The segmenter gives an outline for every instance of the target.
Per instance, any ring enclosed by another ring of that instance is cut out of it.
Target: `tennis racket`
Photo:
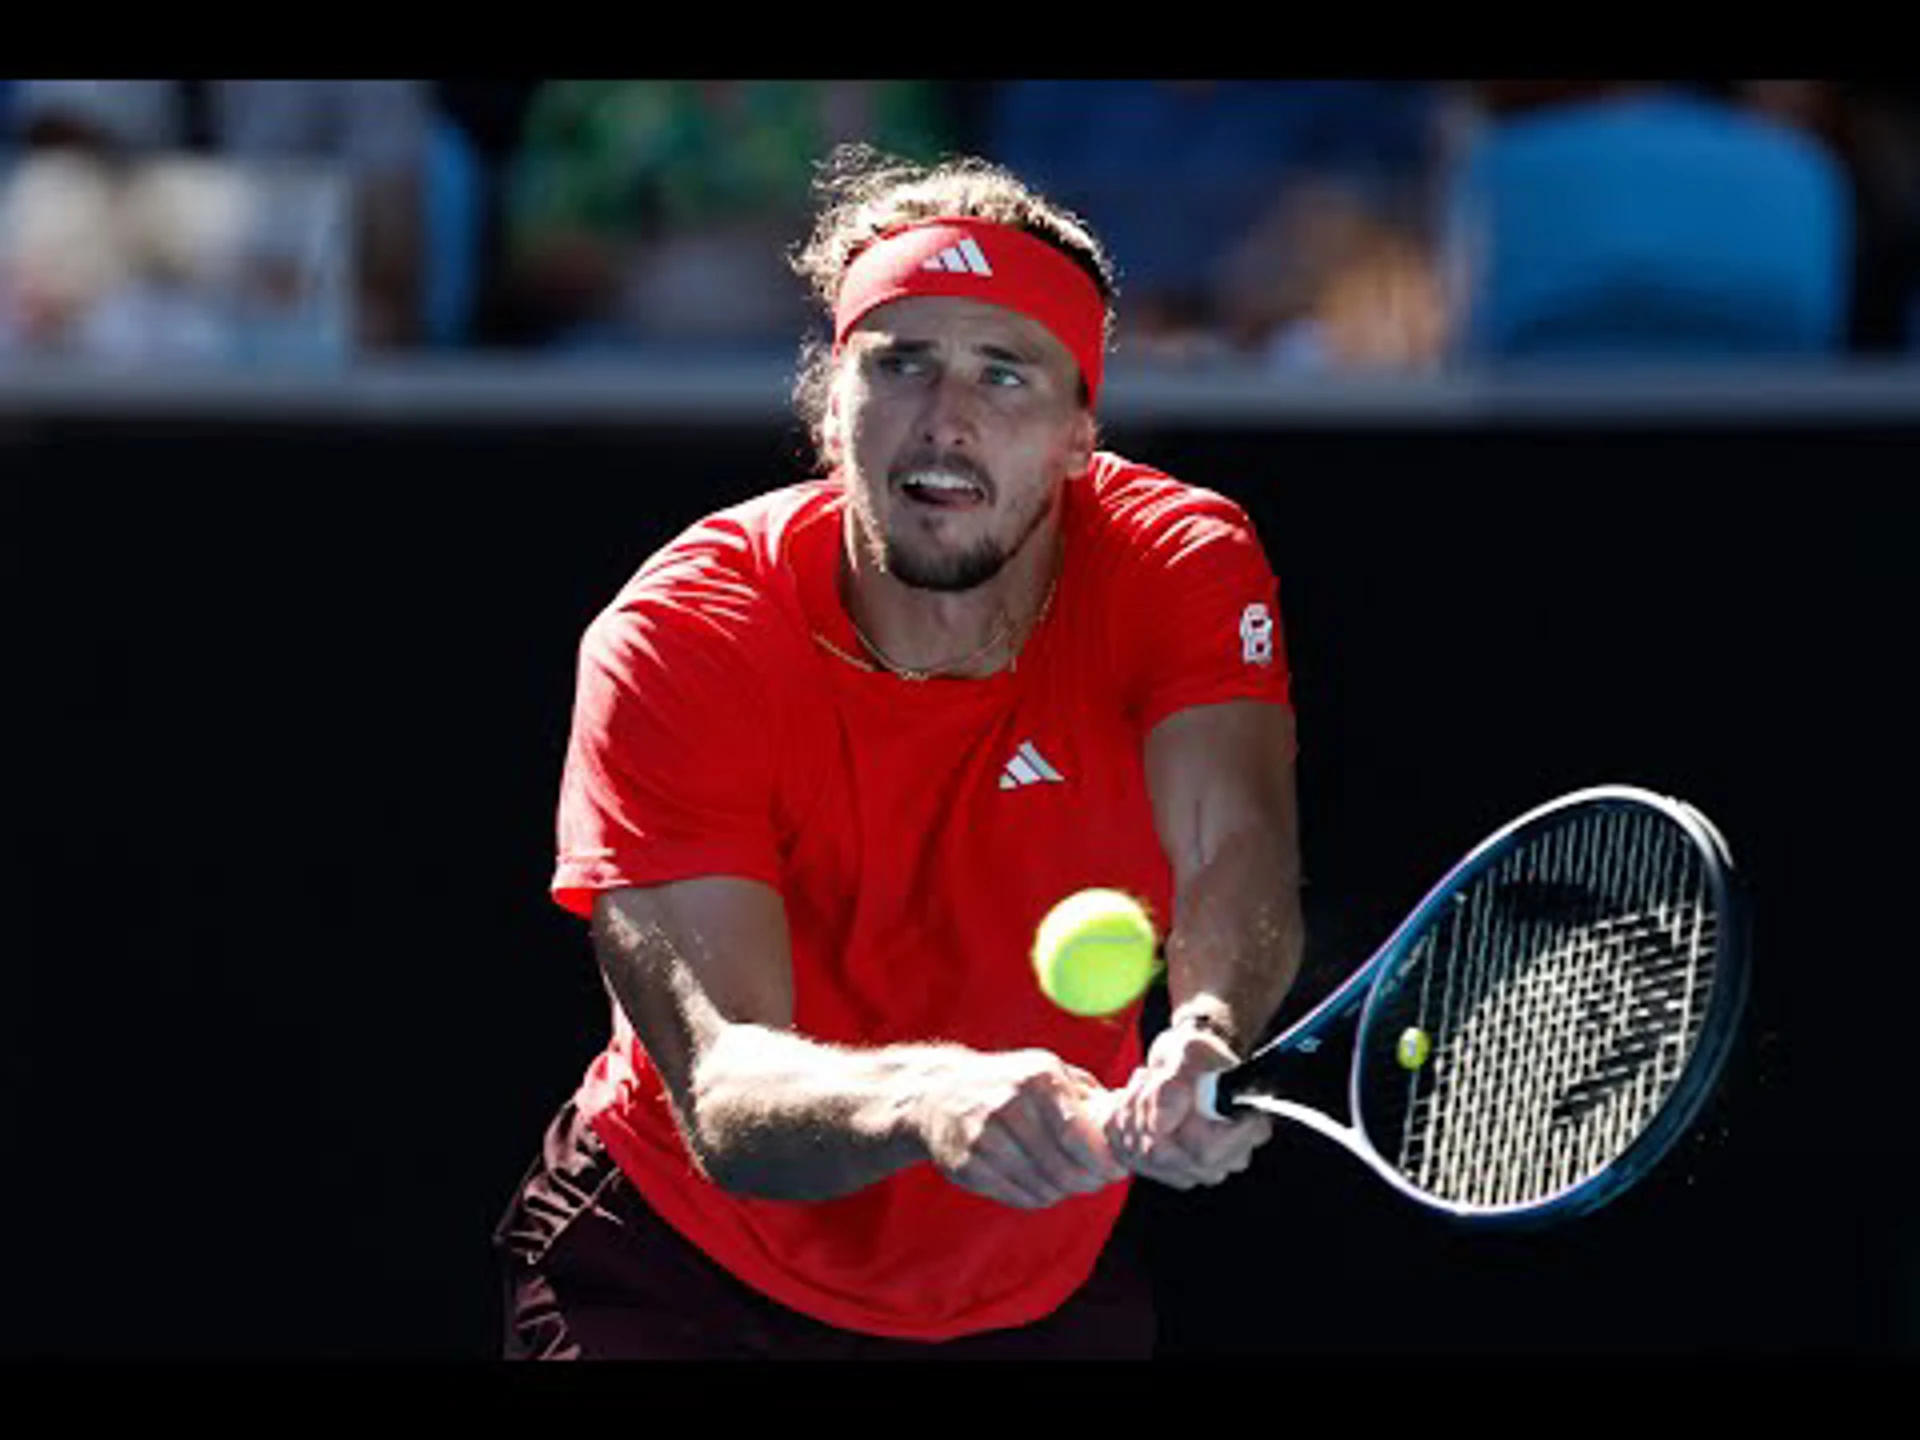
[[[1202,1078],[1200,1108],[1215,1119],[1255,1110],[1300,1123],[1345,1147],[1409,1199],[1468,1224],[1539,1223],[1589,1212],[1617,1197],[1651,1169],[1693,1122],[1723,1068],[1744,1004],[1747,979],[1743,909],[1727,845],[1706,817],[1678,800],[1626,786],[1601,786],[1564,795],[1517,818],[1479,844],[1432,889],[1374,956],[1311,1012],[1235,1066]],[[1350,1045],[1344,1120],[1297,1098],[1314,1084],[1339,1083],[1335,1038]]]

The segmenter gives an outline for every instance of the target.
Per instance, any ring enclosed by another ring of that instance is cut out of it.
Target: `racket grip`
[[[1196,1104],[1203,1115],[1216,1121],[1229,1122],[1236,1118],[1236,1112],[1245,1108],[1236,1103],[1240,1095],[1248,1088],[1249,1077],[1247,1064],[1243,1063],[1225,1069],[1205,1072],[1195,1082]]]
[[[1224,1118],[1216,1107],[1218,1071],[1209,1071],[1202,1074],[1196,1082],[1195,1090],[1196,1102],[1201,1114],[1209,1119],[1219,1120]]]

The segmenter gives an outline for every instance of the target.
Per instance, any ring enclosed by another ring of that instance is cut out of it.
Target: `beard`
[[[1010,543],[988,534],[959,549],[942,548],[901,533],[899,528],[883,531],[876,516],[870,513],[861,517],[875,563],[882,571],[909,588],[942,593],[963,593],[990,582],[1022,551],[1052,511],[1058,496],[1046,492],[1035,499],[1031,512],[1018,520]]]
[[[966,550],[934,554],[904,543],[897,536],[888,535],[881,541],[879,563],[885,572],[903,584],[916,589],[947,593],[960,593],[979,587],[994,578],[1004,567],[1011,553],[990,537],[984,538]]]

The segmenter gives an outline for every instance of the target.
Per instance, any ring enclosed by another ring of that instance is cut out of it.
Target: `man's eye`
[[[983,378],[989,386],[1008,388],[1023,386],[1027,383],[1024,373],[1011,367],[1002,365],[988,365],[983,373]]]
[[[875,366],[883,374],[894,376],[914,376],[924,373],[928,366],[926,359],[920,356],[895,352],[883,352],[874,359]]]

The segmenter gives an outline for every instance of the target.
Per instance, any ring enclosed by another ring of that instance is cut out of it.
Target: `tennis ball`
[[[1044,917],[1035,936],[1032,957],[1040,987],[1053,1002],[1073,1014],[1092,1017],[1110,1015],[1128,1006],[1143,993],[1159,969],[1153,921],[1142,903],[1127,893],[1107,887],[1080,890],[1055,904]]]
[[[1426,1031],[1418,1027],[1408,1027],[1399,1037],[1395,1054],[1400,1064],[1409,1071],[1417,1071],[1425,1064],[1431,1053],[1431,1039]]]

